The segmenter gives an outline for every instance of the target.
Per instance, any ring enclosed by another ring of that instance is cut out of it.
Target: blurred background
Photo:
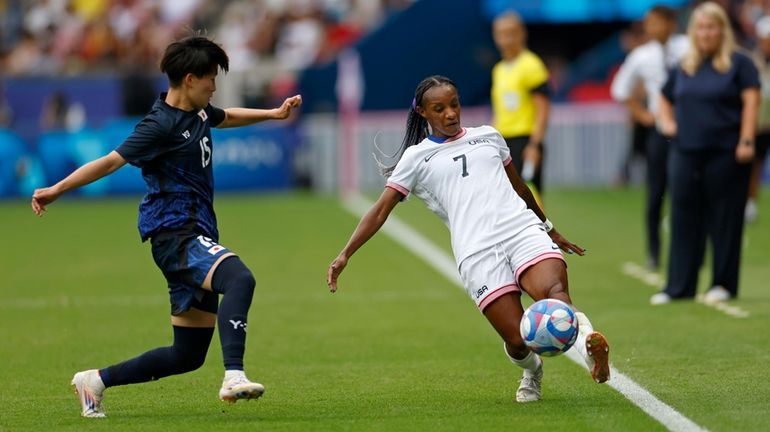
[[[323,192],[376,189],[384,185],[372,157],[375,141],[384,151],[399,146],[416,84],[427,75],[440,74],[452,78],[459,85],[465,127],[491,123],[490,92],[492,67],[500,59],[491,36],[492,19],[508,9],[516,9],[527,25],[529,48],[543,59],[550,73],[552,109],[547,135],[546,184],[557,186],[610,187],[642,182],[644,161],[630,161],[631,125],[627,110],[610,98],[610,81],[628,51],[645,41],[639,21],[653,4],[665,4],[679,9],[682,28],[696,2],[682,0],[295,0],[0,0],[0,198],[28,197],[35,188],[55,183],[81,164],[107,153],[122,143],[168,83],[157,67],[165,45],[200,28],[225,48],[230,57],[230,73],[220,75],[214,105],[274,108],[286,97],[300,92],[305,103],[290,122],[269,122],[253,127],[213,132],[215,145],[214,166],[218,190],[276,191],[303,188]],[[770,10],[770,0],[723,0],[742,46],[750,50],[755,44],[755,23]],[[83,195],[140,194],[145,189],[138,169],[127,166],[115,174],[76,192]]]

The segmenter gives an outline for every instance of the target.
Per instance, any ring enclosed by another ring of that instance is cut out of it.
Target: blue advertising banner
[[[29,151],[24,143],[11,131],[0,130],[0,197],[28,195],[36,188],[50,185],[62,179],[79,166],[104,155],[118,147],[134,128],[135,121],[111,122],[100,129],[84,129],[77,132],[49,132],[41,135],[35,152]],[[292,128],[251,126],[242,128],[212,129],[213,149],[213,165],[216,190],[277,190],[292,187],[292,161],[297,137]],[[146,192],[140,169],[127,165],[111,175],[80,189],[78,193],[88,196],[102,196],[112,194],[140,194]]]

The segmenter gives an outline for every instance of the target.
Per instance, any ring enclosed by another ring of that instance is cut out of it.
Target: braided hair
[[[382,155],[395,160],[395,164],[389,165],[384,164],[376,154],[373,155],[383,176],[389,177],[406,149],[411,146],[418,144],[430,134],[427,120],[418,113],[417,108],[422,105],[424,93],[432,88],[447,85],[457,89],[456,84],[449,78],[439,75],[433,75],[422,80],[417,86],[412,104],[408,112],[406,123],[406,132],[401,145],[393,155],[387,155],[378,148],[375,141],[375,149]]]

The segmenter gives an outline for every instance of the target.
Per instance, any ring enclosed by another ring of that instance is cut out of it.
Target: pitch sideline
[[[697,424],[657,398],[652,394],[616,369],[611,367],[611,380],[606,383],[621,394],[655,420],[671,431],[680,432],[707,431]],[[448,254],[429,240],[392,214],[381,230],[400,245],[420,258],[457,286],[462,287],[454,259]],[[349,212],[359,218],[367,212],[372,203],[359,194],[354,193],[342,199],[343,207]],[[586,368],[585,362],[573,349],[566,353],[567,357],[582,367]]]

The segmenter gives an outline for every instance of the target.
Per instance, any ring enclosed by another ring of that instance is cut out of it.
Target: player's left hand
[[[327,271],[327,284],[329,288],[332,293],[336,292],[337,288],[337,281],[339,276],[347,264],[347,257],[340,255],[331,263]]]
[[[275,119],[282,120],[288,118],[291,113],[292,108],[298,107],[302,104],[302,99],[301,95],[296,95],[285,99],[285,100],[280,107],[275,109]]]
[[[576,244],[570,242],[565,238],[554,228],[548,233],[552,240],[565,252],[569,254],[575,253],[581,256],[585,255],[585,249]]]
[[[735,152],[736,160],[739,164],[743,164],[751,162],[754,160],[755,152],[755,148],[752,142],[748,141],[741,141],[737,146]]]
[[[60,195],[53,187],[44,188],[36,189],[33,194],[31,202],[31,206],[33,211],[37,216],[41,216],[47,210],[46,206],[56,200]]]

